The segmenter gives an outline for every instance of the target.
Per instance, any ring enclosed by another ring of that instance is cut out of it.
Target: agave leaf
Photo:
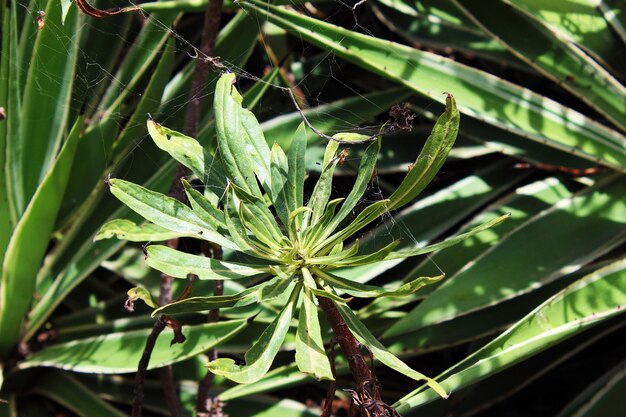
[[[233,249],[238,249],[237,245],[218,232],[209,224],[203,221],[188,207],[174,198],[168,197],[160,193],[154,192],[133,183],[119,179],[110,179],[108,183],[111,191],[119,200],[146,219],[158,225],[173,231],[213,242],[222,246]]]
[[[338,310],[346,322],[352,332],[359,342],[368,347],[375,358],[387,366],[406,376],[418,381],[425,381],[428,386],[438,395],[446,399],[449,394],[433,379],[427,377],[411,368],[382,345],[363,323],[359,320],[348,306],[341,304],[335,304]]]
[[[79,49],[78,45],[81,33],[78,29],[81,19],[76,8],[71,9],[63,26],[61,22],[61,9],[60,0],[52,0],[46,3],[46,25],[37,32],[24,89],[20,111],[20,136],[7,141],[8,164],[8,175],[12,180],[12,197],[17,213],[22,214],[38,187],[53,165],[68,126],[68,117],[73,84],[75,77],[75,65]],[[9,108],[9,112],[19,110]]]
[[[622,259],[615,263],[585,277],[547,300],[505,332],[485,346],[452,367],[438,377],[443,387],[455,391],[482,380],[550,347],[561,341],[623,312],[623,306],[626,301],[626,295],[622,289],[626,283],[626,261]],[[402,413],[436,399],[432,394],[418,389],[395,403],[398,412]]]
[[[154,111],[156,107],[160,104],[164,90],[172,75],[175,63],[176,49],[176,44],[175,39],[171,38],[165,44],[162,49],[162,55],[153,71],[148,84],[142,94],[141,99],[135,108],[132,115],[126,123],[125,127],[113,145],[113,153],[115,157],[113,164],[115,166],[135,148],[138,137],[145,135],[145,129],[143,125],[147,113]],[[104,123],[119,122],[113,118],[105,118]]]
[[[525,12],[534,19],[538,19],[552,30],[556,35],[580,46],[595,59],[614,72],[624,74],[623,69],[626,62],[625,56],[626,46],[611,29],[608,21],[603,16],[599,9],[603,2],[596,3],[587,1],[577,2],[561,2],[549,5],[539,2],[528,0],[509,0],[508,3],[520,10]]]
[[[295,349],[295,359],[299,369],[303,372],[307,373],[319,380],[322,379],[334,380],[329,360],[325,353],[318,316],[318,312],[313,295],[309,289],[305,288],[303,295],[303,301],[300,308]]]
[[[289,301],[282,310],[273,322],[268,326],[259,339],[245,354],[245,365],[237,365],[233,359],[227,358],[219,358],[211,362],[207,365],[210,371],[217,375],[221,375],[238,383],[250,383],[256,381],[266,374],[271,366],[272,362],[284,340],[289,328],[302,286],[301,284],[297,284],[292,293]]]
[[[374,14],[391,30],[404,38],[411,44],[419,43],[437,50],[449,48],[471,54],[523,70],[527,67],[518,60],[496,41],[492,39],[477,27],[459,11],[455,16],[451,16],[447,9],[444,14],[437,9],[441,6],[453,6],[452,2],[439,2],[426,5],[422,2],[417,3],[404,0],[380,0],[372,6]]]
[[[496,40],[518,57],[598,111],[610,120],[619,128],[626,129],[626,90],[618,81],[580,49],[567,41],[563,41],[537,20],[522,15],[512,7],[501,2],[496,2],[489,8],[481,7],[480,1],[470,0],[455,0],[475,23],[479,25]],[[525,36],[519,36],[520,31]],[[512,31],[513,26],[516,30]]]
[[[318,268],[312,268],[312,272],[317,276],[323,279],[326,283],[334,288],[356,297],[363,298],[402,296],[411,294],[426,286],[436,282],[442,279],[443,275],[432,277],[420,277],[400,286],[397,289],[391,290],[376,286],[363,284],[343,278],[337,276]]]
[[[103,120],[116,116],[124,103],[144,78],[147,72],[152,66],[155,61],[159,57],[164,45],[170,38],[169,30],[162,30],[168,28],[176,22],[180,15],[177,11],[165,11],[150,15],[142,26],[141,30],[121,64],[117,66],[117,70],[113,78],[115,82],[111,83],[98,104],[97,113],[104,115]],[[72,8],[75,12],[78,8]]]
[[[95,417],[123,417],[126,415],[104,400],[99,395],[82,384],[73,376],[68,373],[50,369],[48,369],[39,374],[35,382],[28,387],[28,393],[42,396],[50,399],[79,415],[87,415]]]
[[[519,188],[513,193],[504,197],[495,203],[493,207],[481,213],[461,228],[461,232],[468,231],[493,217],[507,213],[511,213],[511,217],[505,222],[487,232],[479,234],[469,238],[461,245],[441,251],[435,253],[428,258],[418,262],[409,272],[403,273],[400,282],[408,280],[415,276],[426,276],[440,273],[438,266],[444,266],[447,277],[452,277],[467,264],[469,264],[490,247],[496,245],[508,234],[530,218],[553,205],[558,201],[571,195],[566,185],[555,178],[551,177]],[[415,295],[392,300],[388,299],[377,299],[358,313],[361,318],[366,314],[376,314],[389,309],[392,304],[396,308],[402,305],[411,303],[426,296],[438,286],[432,285]],[[409,320],[398,319],[407,324],[412,325]]]
[[[10,3],[0,4],[2,26],[1,31],[2,35],[0,61],[0,103],[4,110],[6,119],[0,122],[0,166],[5,167],[3,173],[0,177],[0,217],[7,219],[0,223],[0,266],[4,260],[5,252],[18,218],[17,208],[14,201],[11,181],[7,181],[9,177],[6,173],[11,162],[11,155],[8,150],[11,143],[10,138],[19,137],[19,120],[21,112],[21,95],[19,77],[20,69],[18,65],[18,30],[17,7],[10,7]]]
[[[137,365],[145,347],[146,339],[151,331],[151,327],[139,330],[107,334],[89,338],[51,345],[36,353],[20,364],[21,369],[43,366],[63,369],[84,373],[115,374],[136,372]],[[170,339],[166,337],[158,337],[147,369],[154,369],[185,360],[210,349],[228,340],[246,328],[246,320],[232,320],[216,323],[210,323],[194,326],[185,326],[183,330],[186,340],[184,344],[175,344],[170,347]]]
[[[221,261],[217,259],[185,253],[165,246],[157,245],[150,245],[146,251],[146,263],[150,266],[170,276],[178,278],[187,278],[189,274],[197,275],[200,280],[223,280],[240,279],[270,272],[269,267],[261,265],[255,265]]]
[[[596,417],[607,416],[617,409],[623,401],[623,394],[626,387],[626,362],[621,362],[592,383],[557,415],[557,417]]]
[[[94,241],[116,237],[116,238],[135,242],[162,241],[180,237],[186,235],[174,232],[152,223],[146,223],[138,225],[132,221],[125,219],[115,219],[104,224],[94,238]]]
[[[0,357],[4,357],[11,351],[19,336],[23,319],[30,306],[35,291],[37,274],[47,249],[65,189],[70,179],[69,176],[83,124],[83,118],[79,118],[73,127],[52,167],[39,186],[15,228],[7,247],[2,266],[2,274],[0,280],[0,331],[2,335],[0,342]]]
[[[429,325],[443,322],[481,308],[494,305],[531,291],[538,286],[553,281],[559,277],[577,270],[586,263],[611,250],[626,240],[626,227],[623,222],[623,205],[619,197],[626,192],[626,183],[617,177],[608,177],[595,186],[569,198],[563,199],[551,208],[534,217],[509,234],[497,245],[492,247],[440,286],[403,319],[404,332],[408,322],[413,330]],[[397,329],[392,326],[385,334],[390,337]],[[533,259],[533,263],[528,264],[527,259]],[[534,236],[542,236],[538,241]],[[533,244],[528,244],[532,236]],[[526,255],[520,258],[519,252]]]
[[[548,146],[563,149],[582,157],[621,172],[625,172],[626,158],[622,135],[588,118],[572,109],[563,106],[531,91],[488,74],[434,54],[348,30],[283,8],[265,4],[257,0],[247,0],[240,3],[245,10],[256,13],[301,38],[325,49],[355,64],[406,86],[437,101],[444,101],[439,95],[441,91],[452,91],[459,102],[463,113],[515,133],[524,138],[541,142]],[[541,119],[540,124],[534,122]]]

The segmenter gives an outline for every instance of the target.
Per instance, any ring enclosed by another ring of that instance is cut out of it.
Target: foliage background
[[[612,415],[623,403],[624,359],[620,341],[623,336],[625,207],[623,174],[626,165],[624,72],[626,10],[618,1],[535,2],[518,0],[445,2],[378,0],[356,5],[329,1],[277,9],[256,1],[227,4],[216,53],[239,77],[240,89],[250,92],[248,106],[261,116],[266,137],[287,147],[300,117],[283,92],[270,85],[297,86],[308,106],[307,117],[321,130],[332,133],[361,126],[376,131],[393,105],[408,101],[418,116],[413,133],[399,132],[384,138],[378,180],[367,198],[375,202],[392,191],[415,158],[448,90],[454,94],[462,110],[461,137],[438,180],[409,209],[393,214],[363,239],[377,246],[403,235],[415,245],[436,241],[494,214],[512,212],[512,220],[462,245],[424,260],[387,263],[375,268],[346,270],[346,277],[379,284],[396,283],[419,272],[447,272],[447,283],[409,300],[378,301],[361,307],[361,316],[391,348],[432,377],[448,369],[454,395],[447,401],[433,401],[425,394],[403,399],[418,415]],[[152,323],[146,309],[129,315],[121,308],[127,289],[139,283],[155,290],[159,277],[142,263],[141,247],[115,240],[91,241],[104,220],[121,217],[139,220],[108,194],[102,180],[108,172],[165,192],[173,175],[175,165],[146,138],[146,112],[171,129],[182,127],[195,60],[191,58],[206,1],[160,2],[143,4],[145,12],[95,20],[83,15],[66,0],[3,2],[0,104],[7,117],[0,122],[1,214],[0,352],[3,370],[0,415],[50,415],[65,409],[79,415],[125,415],[132,396],[132,373]],[[234,388],[218,378],[215,384],[231,415],[314,415],[326,388],[296,372],[291,351],[279,357],[279,367],[262,383]],[[198,315],[184,318],[188,340],[183,351],[169,350],[163,337],[163,360],[153,359],[154,367],[174,360],[182,403],[191,408],[196,383],[204,374],[204,352],[215,342]],[[500,334],[515,322],[520,336],[501,345],[514,347],[511,355],[482,357],[485,367],[462,361],[484,345],[501,346]],[[396,401],[416,386],[381,368],[379,377],[389,401]],[[209,145],[212,135],[211,104],[216,75],[200,92],[205,110],[198,139]],[[263,327],[255,323],[218,349],[240,355]],[[166,413],[157,379],[152,375],[146,408],[156,415]],[[308,168],[315,176],[324,143],[311,133]],[[350,189],[351,165],[360,153],[355,146],[336,186],[337,195]],[[246,318],[253,312],[232,311],[230,318]],[[43,29],[38,29],[39,11],[45,12]],[[519,161],[532,163],[529,169],[514,168]],[[338,386],[348,388],[351,379],[345,375]],[[578,280],[580,289],[561,291]],[[111,7],[111,1],[96,1],[97,7]],[[270,310],[256,322],[271,319]],[[563,334],[550,330],[563,324]]]

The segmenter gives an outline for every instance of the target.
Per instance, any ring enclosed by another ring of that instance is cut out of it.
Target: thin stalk
[[[367,366],[363,353],[361,352],[360,345],[355,338],[332,300],[322,297],[317,297],[320,306],[325,313],[326,318],[334,333],[340,347],[347,359],[349,367],[356,384],[356,391],[353,395],[353,402],[356,407],[361,410],[362,415],[376,417],[384,417],[388,416],[388,407],[382,401],[380,390],[377,379],[372,369]]]

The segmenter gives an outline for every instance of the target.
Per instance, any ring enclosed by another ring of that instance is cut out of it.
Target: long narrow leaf
[[[253,265],[223,261],[213,258],[185,253],[165,246],[157,245],[150,245],[146,251],[146,263],[150,266],[170,276],[180,278],[187,278],[189,274],[193,274],[202,280],[221,280],[240,279],[269,272],[269,267],[261,265]]]
[[[0,357],[4,357],[10,352],[18,338],[23,318],[30,306],[35,288],[37,273],[44,257],[55,222],[64,192],[69,180],[69,176],[84,119],[80,118],[74,126],[56,160],[54,165],[38,188],[17,225],[8,245],[2,268],[0,291],[0,332],[3,336],[0,340]]]
[[[501,335],[438,377],[443,387],[455,391],[486,378],[547,348],[590,327],[624,312],[623,306],[626,301],[626,293],[622,290],[626,284],[626,261],[622,260],[587,276],[549,299]],[[420,390],[399,400],[396,405],[399,412],[402,413],[436,399],[431,393]]]
[[[233,359],[227,358],[219,358],[209,363],[208,366],[209,370],[217,375],[221,375],[238,383],[250,383],[258,380],[268,371],[275,357],[287,334],[291,322],[301,289],[301,284],[298,284],[294,289],[288,302],[277,317],[267,328],[263,333],[260,338],[250,349],[245,355],[245,365],[237,365]]]

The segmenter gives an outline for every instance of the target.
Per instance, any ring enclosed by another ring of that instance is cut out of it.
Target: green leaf
[[[234,87],[235,74],[228,73],[221,76],[217,84],[214,106],[218,146],[221,158],[230,181],[238,186],[248,193],[260,198],[262,197],[256,179],[253,167],[255,163],[253,159],[255,152],[253,145],[243,140],[246,136],[244,127],[242,125],[241,104],[242,98]],[[269,151],[266,162],[269,166]]]
[[[238,383],[250,383],[256,381],[266,374],[286,336],[302,286],[303,285],[297,284],[292,293],[289,301],[282,310],[279,315],[265,330],[258,341],[245,353],[245,365],[237,365],[233,359],[227,358],[219,358],[209,363],[208,367],[210,371],[217,375],[222,375]]]
[[[389,210],[396,209],[405,205],[412,200],[430,183],[445,161],[449,152],[453,145],[458,133],[460,116],[456,103],[451,94],[448,94],[446,98],[446,107],[444,112],[438,119],[420,154],[407,175],[400,185],[389,198],[390,202],[389,206]]]
[[[194,274],[201,280],[223,280],[240,279],[270,272],[269,267],[262,265],[256,265],[221,261],[217,259],[208,257],[190,254],[173,249],[166,246],[156,245],[152,245],[147,248],[146,263],[153,268],[158,270],[163,273],[176,278],[187,278],[189,274]]]
[[[425,381],[428,386],[438,395],[446,399],[448,394],[434,379],[429,378],[418,372],[412,369],[383,346],[369,330],[356,316],[348,306],[341,304],[336,304],[337,308],[352,332],[359,342],[368,347],[375,358],[387,366],[406,376],[418,381]]]
[[[192,138],[183,134],[167,128],[160,125],[149,118],[147,122],[148,131],[154,142],[159,148],[166,152],[181,164],[190,169],[197,178],[204,184],[209,184],[209,177],[222,174],[213,170],[213,157],[201,146],[199,142]]]
[[[398,251],[389,253],[384,259],[386,260],[397,259],[401,259],[424,254],[447,248],[457,244],[481,232],[489,229],[501,223],[510,217],[510,213],[506,214],[488,221],[474,228],[469,231],[447,239],[441,242],[420,248]]]
[[[188,207],[176,199],[149,190],[133,183],[119,179],[109,179],[109,186],[112,193],[123,203],[146,219],[156,224],[172,231],[210,241],[225,247],[233,249],[239,249],[236,245],[221,234],[215,231],[211,225],[203,221]]]
[[[0,4],[1,26],[0,81],[0,104],[4,111],[7,119],[0,121],[0,166],[4,175],[0,175],[0,217],[7,220],[0,222],[0,266],[4,260],[5,251],[18,218],[17,208],[13,200],[12,181],[8,181],[9,165],[13,164],[9,150],[12,143],[11,138],[19,137],[21,106],[21,95],[19,77],[21,70],[18,65],[18,30],[17,7],[10,7],[11,3]]]
[[[44,366],[70,370],[76,372],[106,374],[133,373],[137,371],[137,366],[145,347],[146,340],[152,328],[133,331],[114,333],[52,345],[36,353],[20,364],[21,369]],[[148,369],[154,369],[182,361],[212,348],[228,340],[246,328],[246,320],[232,320],[218,323],[210,323],[194,326],[185,326],[182,331],[186,338],[185,343],[170,345],[170,339],[167,332],[157,339],[150,361]]]
[[[387,260],[389,255],[393,250],[400,242],[399,240],[395,240],[386,246],[375,252],[370,254],[355,256],[337,261],[331,263],[332,267],[352,266],[356,266],[369,264]],[[328,264],[326,257],[322,257],[320,261],[317,262],[320,264]]]
[[[334,135],[332,137],[342,142],[348,142],[352,144],[359,144],[370,141],[373,139],[371,135],[367,135],[351,132],[342,132]]]
[[[453,97],[448,94],[446,101],[446,108],[444,112],[438,119],[420,154],[407,175],[388,200],[380,201],[369,206],[361,212],[353,222],[344,229],[327,238],[315,247],[316,252],[333,245],[339,240],[343,240],[350,236],[388,211],[399,208],[414,199],[432,180],[443,164],[457,136],[460,116]]]
[[[356,297],[363,298],[383,297],[402,296],[411,294],[426,286],[441,280],[444,276],[442,275],[434,277],[420,277],[400,286],[396,290],[391,290],[376,286],[363,284],[343,278],[337,276],[318,268],[312,268],[312,272],[318,277],[323,279],[326,284],[336,289]]]
[[[622,290],[626,284],[626,261],[623,259],[585,277],[550,298],[498,337],[442,374],[438,378],[444,388],[455,391],[482,380],[550,347],[567,338],[623,312],[623,306],[626,301],[626,293]],[[436,399],[432,393],[418,391],[407,395],[395,404],[398,412],[402,413]]]
[[[152,317],[156,317],[162,314],[166,314],[171,315],[176,314],[205,311],[221,308],[241,307],[260,302],[260,291],[264,286],[270,284],[268,282],[247,289],[238,293],[230,295],[199,297],[192,297],[179,301],[174,302],[158,308],[152,313]]]
[[[304,181],[305,175],[305,160],[307,143],[306,140],[306,129],[304,123],[300,123],[296,130],[290,147],[288,153],[288,175],[286,195],[287,206],[290,214],[304,205],[303,200]],[[293,219],[296,230],[302,227],[303,216],[297,216]],[[295,237],[291,236],[292,240]]]
[[[5,357],[13,348],[19,336],[23,318],[30,306],[35,288],[37,274],[47,249],[68,180],[84,119],[79,118],[70,133],[53,166],[37,189],[15,229],[7,248],[3,263],[0,290],[0,332],[3,336],[0,342],[0,357]]]
[[[116,237],[116,238],[135,242],[162,241],[180,237],[181,233],[173,232],[152,223],[146,223],[138,225],[131,221],[126,219],[114,219],[103,225],[100,230],[94,238],[94,241]]]
[[[193,211],[198,217],[212,226],[215,230],[224,235],[228,234],[228,229],[226,229],[224,225],[225,219],[224,214],[220,209],[216,207],[219,198],[209,190],[205,189],[205,195],[203,195],[192,187],[185,179],[181,179],[183,185],[188,199],[191,204]]]
[[[299,314],[295,351],[295,359],[299,369],[303,372],[307,373],[319,380],[324,379],[334,380],[329,361],[324,350],[324,346],[321,334],[317,307],[315,303],[313,295],[309,289],[305,288]]]
[[[362,197],[371,181],[376,167],[376,163],[381,147],[381,140],[379,138],[367,147],[359,165],[357,177],[352,189],[341,208],[337,214],[326,228],[324,233],[320,239],[324,239],[334,231],[339,225],[352,211]]]
[[[261,199],[249,194],[232,182],[230,185],[230,193],[236,196],[235,202],[239,202],[239,214],[243,224],[247,228],[252,232],[253,236],[259,239],[270,248],[278,248],[285,237],[282,233],[272,213],[268,208],[264,199]]]
[[[281,147],[276,143],[272,146],[271,153],[271,190],[272,202],[283,225],[288,226],[289,213],[293,210],[289,204],[288,195],[290,185],[289,180],[289,170],[287,157]]]
[[[129,301],[133,302],[139,299],[143,300],[147,305],[155,309],[159,307],[159,306],[153,299],[150,293],[147,289],[140,287],[131,288],[127,293]]]
[[[142,92],[141,99],[137,104],[125,127],[113,145],[113,152],[115,157],[112,165],[116,166],[136,148],[137,137],[145,135],[145,129],[143,125],[146,115],[158,108],[161,102],[164,90],[170,80],[175,63],[176,47],[176,42],[174,38],[171,38],[163,45],[161,58],[153,71],[148,84]],[[112,119],[108,118],[105,123]],[[150,124],[148,127],[150,133]]]
[[[257,14],[297,36],[357,65],[403,85],[436,101],[444,101],[439,95],[442,91],[451,91],[461,105],[460,109],[464,114],[517,134],[521,138],[539,141],[549,146],[566,150],[579,156],[619,171],[626,172],[626,151],[623,147],[622,135],[590,119],[570,108],[561,105],[529,90],[438,55],[348,30],[286,9],[265,4],[257,0],[248,0],[239,3],[244,9]]]
[[[326,147],[322,168],[322,172],[313,190],[311,197],[307,203],[307,207],[312,209],[312,213],[305,213],[303,224],[303,228],[315,225],[323,215],[332,190],[332,182],[334,170],[340,159],[335,156],[338,149],[339,143],[334,141],[329,141]]]

